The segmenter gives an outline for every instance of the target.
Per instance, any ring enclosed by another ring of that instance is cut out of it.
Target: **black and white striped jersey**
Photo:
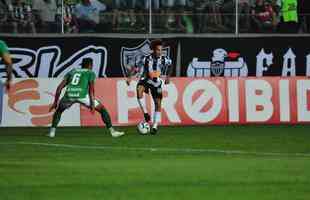
[[[150,54],[143,59],[144,66],[143,67],[143,72],[141,78],[153,79],[160,78],[160,76],[165,75],[167,75],[168,69],[172,64],[172,60],[169,57],[165,56],[157,57],[153,54]]]

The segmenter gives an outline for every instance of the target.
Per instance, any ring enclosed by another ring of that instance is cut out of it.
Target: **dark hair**
[[[88,65],[93,63],[93,62],[92,58],[84,58],[82,61],[82,68],[84,68],[88,66]]]
[[[158,39],[151,41],[151,49],[154,49],[156,46],[163,45],[163,44],[162,40]]]

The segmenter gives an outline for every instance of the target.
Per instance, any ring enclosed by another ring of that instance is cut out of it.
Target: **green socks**
[[[112,124],[110,116],[108,112],[105,108],[103,108],[100,113],[101,113],[101,116],[103,121],[108,129],[110,129],[112,126]]]
[[[107,110],[106,109],[102,109],[100,112],[101,116],[102,119],[108,129],[110,129],[112,126],[112,124],[110,116]],[[54,114],[52,122],[52,127],[56,128],[60,120],[62,113],[56,110],[56,112]]]
[[[56,128],[60,120],[62,113],[57,110],[56,111],[54,114],[52,122],[52,127]]]

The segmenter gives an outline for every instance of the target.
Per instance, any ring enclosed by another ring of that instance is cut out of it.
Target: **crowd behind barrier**
[[[239,33],[310,33],[310,1],[304,0],[238,0],[238,4],[233,0],[62,0],[0,0],[0,33],[149,33],[150,29],[150,20],[152,33],[235,33],[237,29]],[[238,26],[235,24],[238,18]],[[149,2],[153,2],[150,7]]]

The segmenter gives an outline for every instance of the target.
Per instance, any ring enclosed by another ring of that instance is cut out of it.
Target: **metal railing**
[[[9,34],[14,33],[18,34],[27,33],[51,33],[72,34],[85,33],[89,34],[94,33],[123,33],[128,34],[132,33],[153,34],[200,34],[224,33],[238,35],[242,33],[266,33],[271,34],[284,33],[310,33],[310,13],[304,13],[300,14],[299,22],[291,32],[286,32],[281,29],[281,18],[279,10],[274,9],[274,14],[271,19],[264,19],[256,18],[251,12],[250,5],[240,4],[238,0],[232,1],[228,4],[217,5],[209,1],[194,1],[198,4],[189,4],[188,0],[186,5],[172,7],[152,8],[152,0],[148,0],[148,9],[143,9],[125,8],[121,9],[108,5],[108,9],[102,12],[94,13],[99,16],[99,21],[87,28],[87,23],[82,22],[75,15],[74,10],[75,4],[68,4],[62,0],[58,2],[58,6],[54,11],[54,21],[45,22],[39,19],[40,14],[29,5],[24,10],[22,14],[15,13],[15,10],[9,5],[7,9],[0,5],[0,33],[5,33]],[[209,2],[204,4],[201,2]]]

